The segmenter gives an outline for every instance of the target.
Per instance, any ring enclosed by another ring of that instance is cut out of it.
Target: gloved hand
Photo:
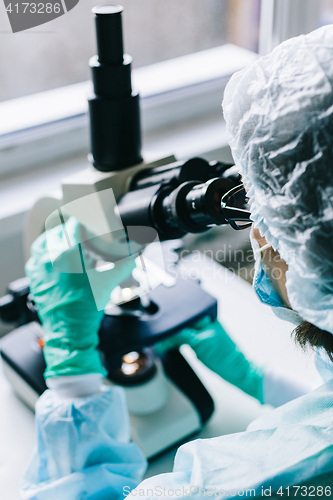
[[[210,369],[227,381],[263,403],[263,369],[247,359],[228,335],[222,326],[217,320],[212,321],[210,317],[205,317],[193,326],[185,329],[179,333],[159,343],[156,347],[157,352],[161,353],[169,349],[178,347],[184,344],[188,344],[194,351],[199,359]]]
[[[45,344],[44,353],[47,366],[45,377],[53,377],[85,374],[90,373],[104,373],[99,354],[96,349],[98,342],[98,331],[104,313],[104,309],[110,298],[111,291],[130,275],[135,266],[135,257],[131,256],[116,262],[113,268],[99,271],[89,264],[89,257],[81,245],[75,244],[81,242],[84,229],[73,217],[66,222],[66,227],[58,226],[41,235],[33,244],[31,250],[31,257],[26,265],[26,273],[30,280],[31,292],[36,303],[45,334]],[[55,252],[59,257],[55,267],[52,261]],[[77,262],[78,256],[82,264],[81,273],[77,268]],[[69,240],[73,247],[69,249]],[[59,268],[68,272],[59,272]],[[94,286],[94,294],[92,290],[92,282]]]
[[[258,400],[262,404],[268,404],[277,407],[305,394],[311,391],[313,387],[290,374],[286,374],[266,367],[261,367],[248,360],[238,347],[228,335],[218,320],[212,321],[210,317],[206,317],[193,326],[185,329],[179,333],[159,343],[156,347],[157,352],[161,354],[166,350],[179,347],[184,344],[189,345],[194,351],[199,359],[211,370],[227,381]]]

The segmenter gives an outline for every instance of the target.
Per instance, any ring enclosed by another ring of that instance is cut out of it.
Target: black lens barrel
[[[123,169],[141,162],[141,131],[139,94],[132,91],[131,76],[131,57],[123,52],[122,20],[121,15],[123,8],[118,5],[97,6],[92,10],[95,19],[98,55],[91,58],[89,63],[91,68],[94,93],[88,101],[89,105],[92,162],[96,169],[107,172]]]
[[[199,184],[198,181],[188,181],[180,185],[163,200],[163,217],[168,227],[181,229],[185,234],[189,232],[192,233],[199,233],[205,231],[207,228],[205,224],[199,224],[192,218],[187,206],[187,197],[192,190]]]
[[[176,188],[156,185],[128,192],[118,201],[118,210],[124,226],[145,226],[154,227],[158,232],[161,239],[167,239],[178,238],[188,233],[198,233],[203,232],[213,225],[227,224],[220,207],[221,196],[230,189],[229,181],[226,183],[225,179],[219,178],[202,183],[195,181],[184,182]]]
[[[210,179],[205,183],[199,184],[193,187],[186,196],[186,207],[188,215],[195,223],[205,226],[227,224],[221,209],[221,198],[229,188],[229,182],[223,178]]]
[[[158,232],[161,239],[179,238],[188,233],[198,233],[206,231],[210,226],[227,224],[221,208],[221,200],[223,195],[239,184],[239,177],[234,168],[223,168],[224,164],[217,162],[208,162],[201,158],[193,158],[183,162],[179,162],[141,171],[132,179],[131,190],[121,197],[117,202],[118,210],[124,226],[147,226],[155,228]]]
[[[123,55],[124,51],[123,46],[123,39],[121,15],[123,11],[123,7],[119,5],[108,5],[104,6],[97,6],[92,9],[95,19],[98,56],[99,61],[101,64],[112,65],[121,65],[123,61]]]

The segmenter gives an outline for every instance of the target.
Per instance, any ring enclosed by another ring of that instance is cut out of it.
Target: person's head
[[[254,226],[253,235],[258,241],[260,246],[267,243],[271,246],[261,253],[266,273],[270,273],[269,260],[272,264],[272,271],[279,269],[279,279],[272,275],[285,306],[294,309],[304,321],[296,330],[296,338],[303,345],[323,346],[329,353],[333,353],[333,66],[333,27],[327,26],[308,35],[289,40],[278,47],[269,55],[259,59],[250,66],[233,76],[226,89],[223,106],[232,153],[247,186]]]
[[[280,256],[279,252],[268,245],[266,239],[262,237],[258,229],[252,226],[251,231],[251,238],[257,241],[259,247],[264,249],[260,252],[261,263],[264,270],[274,288],[274,291],[278,294],[286,308],[292,309],[288,296],[286,285],[286,274],[288,270],[288,266],[284,260]],[[313,348],[323,347],[330,358],[333,362],[333,334],[321,329],[305,320],[304,320],[294,329],[294,339],[304,348],[309,346]]]

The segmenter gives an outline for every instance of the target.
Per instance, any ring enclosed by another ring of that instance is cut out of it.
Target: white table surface
[[[219,318],[225,328],[246,354],[254,361],[298,375],[303,381],[307,380],[314,385],[321,385],[321,380],[315,369],[311,353],[303,353],[294,343],[290,336],[292,325],[277,319],[267,306],[262,305],[256,297],[250,285],[229,271],[205,257],[196,255],[194,261],[189,258],[182,261],[183,274],[189,273],[194,277],[200,277],[203,288],[216,297],[219,303]],[[35,440],[34,425],[34,415],[13,393],[3,374],[0,365],[0,500],[19,500],[18,486],[20,478],[31,456]],[[214,399],[216,409],[212,417],[198,437],[205,438],[244,430],[252,420],[271,408],[261,406],[258,402],[225,382],[202,365],[188,348],[183,351],[200,376]],[[147,472],[146,477],[171,470],[176,448],[151,463]]]

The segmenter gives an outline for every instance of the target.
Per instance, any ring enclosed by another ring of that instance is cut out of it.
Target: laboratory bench
[[[200,279],[203,288],[218,299],[219,319],[229,334],[239,345],[245,354],[255,362],[293,374],[315,386],[321,385],[321,380],[314,366],[313,355],[309,352],[304,352],[296,346],[291,336],[293,326],[278,319],[267,306],[261,304],[255,295],[251,285],[232,272],[213,261],[203,254],[183,258],[180,264],[182,275]],[[19,500],[19,481],[33,451],[35,441],[34,414],[16,396],[4,376],[0,365],[0,498],[6,500]],[[255,400],[224,381],[201,364],[188,346],[182,346],[182,352],[206,386],[215,401],[215,413],[197,437],[206,438],[237,432],[244,431],[249,423],[263,413],[271,410],[270,406],[262,406]],[[146,477],[165,472],[171,471],[176,447],[150,462]]]

